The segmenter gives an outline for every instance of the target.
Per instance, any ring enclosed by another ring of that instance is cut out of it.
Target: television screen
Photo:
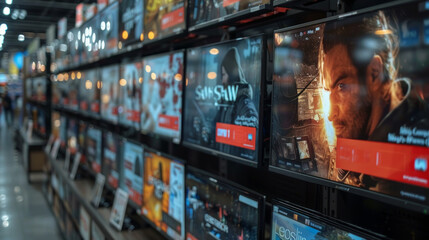
[[[188,49],[187,57],[186,84],[184,126],[184,143],[218,152],[236,159],[240,159],[253,164],[257,163],[259,135],[259,110],[261,91],[262,65],[261,61],[263,45],[263,37],[254,37],[230,41],[223,43],[198,48]]]
[[[63,106],[64,102],[64,101],[67,97],[67,92],[66,83],[62,80],[65,80],[62,78],[64,78],[62,73],[55,75],[51,75],[53,76],[52,79],[52,104],[57,106]]]
[[[101,162],[102,155],[101,157],[102,134],[101,130],[92,126],[88,126],[87,130],[86,139],[86,158],[89,165],[91,165],[91,169],[96,173],[100,173],[101,171]]]
[[[190,0],[189,3],[190,15],[189,19],[190,23],[190,29],[205,25],[213,24],[228,19],[237,18],[256,11],[268,8],[271,2],[270,0],[226,0],[222,2],[216,2],[196,0]]]
[[[251,240],[262,239],[261,217],[264,206],[262,197],[256,194],[251,193],[233,186],[224,181],[194,170],[189,170],[186,175],[186,238],[195,240],[202,239],[247,239]]]
[[[130,127],[134,127],[135,129],[139,129],[140,121],[140,113],[142,97],[142,61],[134,61],[136,62],[124,63],[121,66],[120,72],[119,89],[119,104],[118,109],[119,119],[119,123]]]
[[[37,63],[36,68],[37,73],[44,73],[46,70],[46,65],[47,61],[46,56],[47,51],[46,46],[41,46],[37,51]]]
[[[342,239],[359,240],[368,239],[360,235],[357,230],[353,230],[338,223],[329,221],[324,217],[308,212],[285,203],[276,202],[273,206],[272,219],[271,240],[296,239],[318,239],[322,240],[335,239]]]
[[[45,102],[46,100],[46,91],[47,81],[46,77],[40,77],[32,79],[31,80],[33,85],[32,88],[32,98],[33,100],[41,102]]]
[[[82,27],[81,26],[82,34],[82,42],[83,46],[82,57],[82,63],[91,62],[95,60],[97,60],[99,52],[99,44],[101,44],[101,40],[99,40],[99,30],[98,26],[100,25],[99,20],[99,14],[98,14],[93,17],[84,23]]]
[[[67,123],[67,117],[63,115],[61,115],[60,119],[60,123],[59,127],[60,129],[59,134],[61,142],[60,145],[60,149],[63,151],[65,151],[66,148],[68,143],[67,140],[68,140],[67,137],[68,126]]]
[[[171,138],[176,143],[180,143],[182,104],[182,95],[184,67],[184,54],[183,50],[178,52],[168,53],[144,58],[143,86],[141,124],[141,131],[145,134],[152,133]]]
[[[171,239],[184,239],[185,230],[184,223],[185,214],[184,207],[184,193],[185,189],[184,181],[185,169],[183,163],[171,158],[165,157],[153,152],[145,151],[144,154],[144,171],[143,200],[142,213],[145,216],[163,232],[168,235]]]
[[[144,37],[143,26],[143,8],[144,10],[143,0],[121,0],[119,3],[119,43],[124,47],[139,41],[143,41]]]
[[[98,115],[100,111],[100,95],[101,81],[98,69],[90,69],[83,72],[80,84],[79,98],[80,104],[80,110],[94,116]]]
[[[46,112],[41,108],[33,107],[33,126],[36,133],[43,137],[47,136],[46,135]]]
[[[76,119],[69,118],[67,122],[67,146],[71,154],[75,154],[79,149],[78,148],[78,134],[79,129],[78,120]]]
[[[140,206],[142,205],[143,183],[143,148],[140,144],[127,140],[124,144],[123,153],[122,151],[123,163],[124,164],[123,168],[124,184],[120,187],[128,191],[129,199],[134,203]]]
[[[148,0],[144,2],[145,6],[144,19],[144,31],[146,35],[144,39],[150,41],[167,37],[181,32],[186,28],[186,1],[182,0],[176,0],[161,2],[163,1],[152,0]]]
[[[71,65],[79,65],[81,62],[81,56],[80,54],[83,50],[83,43],[82,41],[83,37],[83,33],[80,28],[75,28],[70,30],[67,34],[67,44],[70,55]],[[66,67],[68,66],[64,66],[62,67]],[[66,54],[61,54],[64,55]]]
[[[61,121],[61,116],[59,112],[53,111],[52,110],[51,119],[51,133],[54,137],[54,139],[58,139],[60,137]]]
[[[100,44],[99,49],[99,53],[100,57],[107,57],[117,52],[118,50],[118,27],[119,9],[118,2],[114,2],[108,6],[100,13],[99,36]]]
[[[79,71],[72,71],[74,72],[64,73],[63,76],[65,83],[64,87],[67,94],[67,98],[64,101],[64,106],[67,108],[74,110],[78,110],[79,106],[78,98],[81,79],[81,72]]]
[[[429,178],[427,164],[429,157],[429,147],[427,139],[429,130],[429,85],[427,78],[429,71],[429,61],[416,59],[429,59],[429,48],[424,42],[421,19],[429,18],[429,12],[421,11],[417,3],[363,12],[346,17],[328,19],[298,27],[280,30],[275,33],[275,47],[273,100],[272,104],[271,169],[295,176],[316,176],[308,179],[326,184],[339,185],[335,183],[347,184],[347,188],[362,194],[370,193],[359,189],[373,191],[396,197],[397,203],[407,201],[407,206],[429,206]],[[374,194],[377,198],[384,195]]]
[[[101,90],[101,117],[104,119],[114,123],[118,123],[118,93],[119,83],[118,85],[119,77],[119,65],[113,65],[111,66],[105,67],[101,69],[101,77],[102,81]]]
[[[103,132],[104,139],[103,146],[103,173],[107,180],[108,185],[115,189],[119,187],[121,180],[120,172],[122,167],[120,154],[122,145],[121,146],[121,141],[119,137],[111,132]]]

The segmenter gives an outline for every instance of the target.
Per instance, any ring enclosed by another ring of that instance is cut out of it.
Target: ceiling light
[[[7,24],[3,23],[0,25],[0,29],[2,29],[7,30],[8,28]]]
[[[8,7],[4,7],[3,12],[4,15],[8,16],[10,13],[10,8]]]
[[[14,9],[12,13],[11,18],[14,20],[18,19],[19,14],[19,10],[18,9]]]
[[[2,28],[0,28],[0,35],[5,35],[6,34],[6,30]]]
[[[23,34],[19,34],[18,37],[18,41],[22,41],[21,42],[25,40],[25,36]]]
[[[14,0],[6,0],[6,2],[5,0],[6,4],[11,5],[13,1]]]

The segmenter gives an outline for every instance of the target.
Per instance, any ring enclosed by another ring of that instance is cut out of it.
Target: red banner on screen
[[[91,106],[91,111],[93,112],[97,112],[98,114],[99,110],[99,107],[100,109],[99,104],[100,103],[92,103]]]
[[[230,5],[240,1],[241,0],[224,0],[223,3],[223,7],[226,7]]]
[[[113,107],[112,110],[112,115],[116,116],[117,114],[118,116],[118,107]]]
[[[134,122],[140,122],[140,112],[132,110],[128,110],[127,113],[127,120]]]
[[[100,173],[101,171],[101,165],[95,162],[92,163],[92,168],[96,173]]]
[[[216,142],[230,145],[248,149],[255,150],[256,144],[256,128],[223,123],[216,123]]]
[[[137,204],[140,205],[142,204],[142,194],[138,192],[131,188],[129,188],[129,199],[130,199]]]
[[[178,131],[179,129],[179,117],[177,116],[172,116],[160,114],[158,118],[158,126],[164,128],[170,129]]]
[[[337,143],[337,154],[336,167],[343,169],[366,174],[386,179],[405,183],[429,188],[429,171],[428,167],[429,153],[429,148],[425,147],[376,142],[338,138]]]
[[[118,186],[118,179],[110,175],[108,178],[108,181],[111,186],[115,188],[119,187]]]
[[[162,30],[164,30],[171,27],[181,23],[184,22],[184,7],[182,7],[178,9],[164,15],[161,22],[161,26]]]
[[[87,102],[80,102],[80,106],[81,110],[87,111],[86,110],[88,109],[88,105]]]

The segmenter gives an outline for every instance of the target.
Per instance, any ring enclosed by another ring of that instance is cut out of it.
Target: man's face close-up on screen
[[[366,84],[363,84],[364,81],[359,81],[358,71],[352,62],[345,45],[339,44],[330,49],[323,57],[323,68],[322,72],[324,88],[330,92],[330,102],[329,119],[333,124],[335,131],[337,137],[345,138],[360,139],[364,137],[368,120],[370,115],[370,101]]]

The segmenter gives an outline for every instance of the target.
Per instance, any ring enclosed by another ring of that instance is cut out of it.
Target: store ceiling
[[[88,0],[84,1],[80,0],[13,0],[11,5],[6,4],[6,0],[0,0],[0,24],[6,23],[8,28],[7,29],[3,45],[3,48],[0,53],[9,52],[25,51],[27,47],[35,37],[39,37],[41,40],[41,44],[45,43],[45,35],[47,28],[53,24],[57,24],[58,20],[64,17],[68,17],[68,26],[69,28],[73,27],[75,19],[75,8],[78,3],[83,2],[89,3],[96,2],[96,0]],[[23,9],[27,12],[26,16],[23,20],[18,18],[14,20],[12,15],[17,8],[21,14]],[[3,10],[6,6],[10,8],[10,13],[8,16],[4,15]],[[25,36],[25,40],[21,42],[17,40],[19,34],[23,34]]]

